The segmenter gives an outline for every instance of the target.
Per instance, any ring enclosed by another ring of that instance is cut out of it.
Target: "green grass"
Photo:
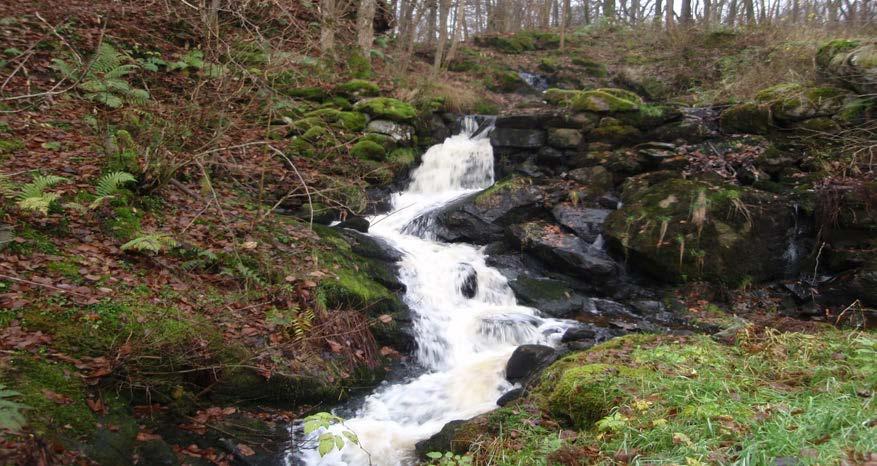
[[[500,428],[487,429],[479,439],[476,453],[496,464],[551,464],[547,458],[565,453],[607,464],[623,453],[634,464],[733,464],[750,465],[773,464],[777,458],[796,457],[803,464],[836,464],[844,460],[855,461],[877,450],[877,429],[870,425],[877,417],[873,394],[877,384],[877,337],[872,333],[845,333],[830,329],[814,335],[768,331],[757,335],[743,335],[734,346],[722,345],[705,336],[675,339],[668,337],[626,337],[562,359],[544,373],[541,384],[531,397],[515,406],[503,408],[511,412]],[[607,388],[579,376],[581,371],[606,373],[614,365],[613,381],[625,395],[615,397],[617,403],[605,417],[595,422],[584,423],[588,416],[578,412],[575,403],[566,403],[570,396],[592,396],[589,387]],[[579,430],[576,438],[560,440],[561,429]],[[533,428],[534,421],[546,427],[556,423],[556,428]]]

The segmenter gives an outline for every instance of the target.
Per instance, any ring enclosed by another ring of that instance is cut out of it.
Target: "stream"
[[[436,433],[449,421],[470,418],[495,408],[497,398],[514,387],[504,377],[505,364],[517,346],[530,343],[557,345],[565,329],[574,326],[574,322],[542,317],[536,309],[519,305],[505,277],[485,263],[486,257],[481,248],[461,243],[448,244],[437,241],[430,230],[430,223],[414,220],[463,196],[485,189],[494,183],[493,151],[489,139],[489,131],[479,131],[475,118],[466,117],[460,133],[431,148],[424,154],[421,165],[413,173],[407,190],[392,195],[392,212],[371,218],[370,234],[384,239],[404,254],[400,267],[400,279],[406,286],[405,301],[412,311],[417,342],[416,360],[426,371],[421,375],[393,384],[385,384],[366,398],[354,417],[345,421],[345,427],[357,435],[361,446],[351,445],[322,457],[314,450],[305,450],[300,461],[307,465],[402,465],[415,463],[414,444]]]

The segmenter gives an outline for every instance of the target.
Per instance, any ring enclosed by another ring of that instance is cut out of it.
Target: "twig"
[[[0,274],[0,278],[14,281],[46,288],[51,289],[65,293],[77,295],[83,297],[90,298],[91,296],[73,291],[61,288],[46,284],[31,281],[15,277]]]
[[[271,145],[268,145],[269,148],[284,159],[292,168],[298,177],[302,184],[305,190],[308,200],[310,214],[309,223],[309,228],[313,230],[314,216],[314,212],[312,200],[309,188],[293,162],[286,156],[283,152]]]

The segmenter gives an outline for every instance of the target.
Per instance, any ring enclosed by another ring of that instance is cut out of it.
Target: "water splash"
[[[400,279],[406,286],[405,301],[412,310],[417,341],[417,361],[429,371],[413,380],[383,387],[368,397],[354,418],[344,424],[359,437],[362,448],[350,446],[321,458],[314,450],[303,451],[302,463],[312,465],[400,465],[414,463],[414,444],[437,432],[449,421],[469,418],[494,408],[496,399],[512,386],[504,379],[504,366],[516,346],[527,343],[556,344],[564,330],[572,326],[572,322],[542,318],[535,309],[518,305],[505,277],[485,263],[486,257],[480,249],[468,244],[447,244],[436,242],[429,233],[432,226],[424,214],[493,184],[493,155],[486,131],[481,131],[474,117],[463,121],[462,132],[429,149],[423,158],[422,165],[415,170],[408,190],[392,195],[393,212],[372,219],[370,234],[381,237],[404,253],[400,266]],[[466,297],[461,290],[472,270],[478,280],[474,296]]]

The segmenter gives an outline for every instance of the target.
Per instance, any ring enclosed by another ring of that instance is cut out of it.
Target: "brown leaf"
[[[162,440],[162,437],[160,435],[141,431],[136,436],[136,440],[139,441],[144,442],[156,440]]]
[[[105,413],[106,408],[100,399],[95,399],[87,398],[86,403],[91,410],[96,413]]]
[[[393,321],[393,317],[387,314],[383,314],[378,317],[379,321],[385,324],[389,324]]]
[[[50,400],[58,404],[66,405],[72,403],[71,398],[65,395],[47,389],[43,389],[42,392],[45,397]]]
[[[250,447],[244,444],[240,443],[237,446],[238,452],[242,455],[247,457],[255,455],[255,451]]]

